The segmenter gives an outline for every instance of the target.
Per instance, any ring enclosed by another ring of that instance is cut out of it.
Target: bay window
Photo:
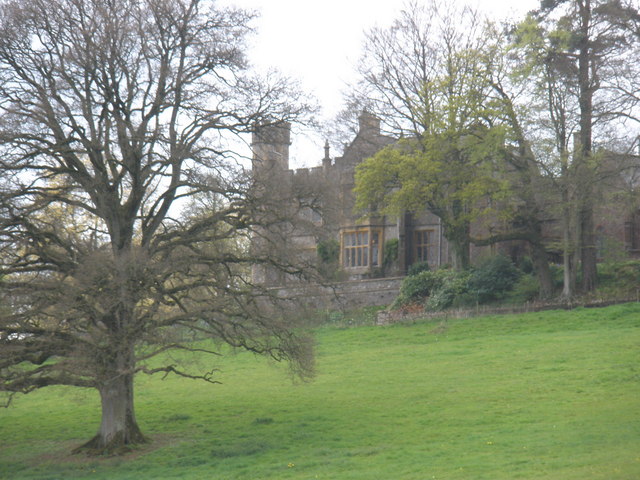
[[[351,230],[347,230],[342,233],[342,247],[341,251],[342,257],[342,264],[344,268],[377,267],[381,264],[381,256],[382,252],[380,245],[382,238],[382,233],[380,229],[362,228],[358,228]]]

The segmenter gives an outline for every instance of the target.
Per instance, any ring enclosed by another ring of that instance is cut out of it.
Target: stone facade
[[[395,141],[381,133],[379,119],[365,112],[359,117],[359,129],[353,140],[345,148],[342,156],[331,158],[327,144],[321,166],[294,170],[289,168],[290,125],[282,124],[259,128],[253,136],[253,171],[256,178],[263,179],[263,184],[288,193],[283,194],[283,198],[296,196],[295,190],[306,190],[310,198],[307,206],[301,208],[299,216],[307,222],[307,228],[299,228],[287,238],[289,244],[310,257],[315,256],[318,243],[332,241],[339,246],[337,264],[343,280],[351,280],[402,275],[411,264],[425,260],[433,268],[449,263],[449,249],[440,220],[428,211],[418,215],[407,214],[399,216],[382,215],[362,217],[354,211],[355,199],[353,194],[355,169],[362,161]],[[267,284],[282,284],[281,280],[269,277],[269,273],[254,271],[254,277]],[[385,249],[393,249],[397,243],[397,258],[385,258]]]
[[[450,250],[440,219],[425,209],[422,213],[397,216],[359,216],[354,210],[355,199],[353,194],[355,169],[364,160],[396,140],[381,133],[380,120],[364,111],[359,118],[358,132],[339,157],[332,158],[327,144],[321,164],[317,167],[293,170],[289,168],[290,125],[285,123],[259,127],[253,135],[253,175],[269,193],[268,197],[280,208],[286,205],[292,208],[296,222],[287,222],[287,228],[276,227],[263,235],[271,238],[270,245],[282,248],[285,255],[296,255],[318,264],[317,247],[322,243],[338,246],[338,256],[335,268],[339,273],[333,280],[349,281],[385,277],[403,276],[411,264],[426,261],[432,269],[451,263]],[[640,156],[631,155],[625,157],[630,164],[623,174],[610,175],[616,179],[606,186],[603,200],[599,204],[596,220],[600,259],[614,258],[614,251],[623,256],[640,256],[640,212],[637,201],[632,199],[640,187]],[[527,251],[526,243],[513,241],[489,247],[472,247],[471,256],[476,258],[501,251],[513,257],[525,255]],[[291,282],[281,274],[270,273],[267,267],[254,268],[254,280],[266,285],[283,285]],[[553,239],[559,235],[559,223],[551,218],[547,223],[547,237]],[[397,257],[392,261],[385,257],[385,250],[389,251],[392,245],[397,245]],[[561,251],[549,251],[552,258]],[[620,157],[616,156],[612,162],[621,162]]]

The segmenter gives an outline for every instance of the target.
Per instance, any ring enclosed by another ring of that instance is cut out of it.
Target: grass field
[[[378,327],[364,326],[355,328],[323,327],[316,330],[318,374],[312,383],[292,384],[285,368],[243,352],[220,359],[222,385],[207,385],[181,379],[140,378],[137,393],[138,421],[154,442],[124,458],[91,458],[69,455],[70,450],[94,434],[99,424],[98,398],[95,393],[60,388],[42,391],[18,399],[9,410],[0,410],[0,479],[226,479],[386,479],[546,479],[640,479],[640,304],[629,304],[599,309],[584,309]]]

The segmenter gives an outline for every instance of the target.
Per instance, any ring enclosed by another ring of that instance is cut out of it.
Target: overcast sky
[[[315,95],[323,109],[322,115],[324,119],[332,119],[342,106],[342,92],[347,82],[355,78],[355,65],[360,55],[364,32],[375,26],[388,26],[406,4],[406,0],[226,0],[223,2],[258,11],[260,18],[256,21],[257,34],[253,39],[249,58],[254,65],[262,69],[274,67],[286,74],[300,80],[304,89]],[[292,167],[315,166],[319,164],[323,154],[324,139],[297,132],[292,139]],[[521,15],[539,5],[539,0],[477,0],[469,3],[496,19]],[[332,152],[332,156],[338,155],[342,152]]]

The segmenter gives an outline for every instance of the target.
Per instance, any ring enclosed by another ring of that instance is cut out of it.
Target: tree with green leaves
[[[357,206],[364,212],[372,206],[393,213],[422,211],[425,207],[442,219],[445,235],[453,247],[454,254],[453,263],[458,268],[468,268],[470,260],[471,223],[499,214],[492,206],[505,195],[507,186],[497,173],[502,169],[501,158],[505,133],[502,127],[493,123],[494,113],[489,103],[491,90],[486,59],[487,40],[483,33],[483,24],[477,13],[467,7],[460,11],[431,3],[426,6],[410,4],[389,29],[374,29],[367,35],[364,54],[359,66],[360,82],[354,89],[353,102],[370,110],[381,118],[388,132],[401,138],[397,144],[386,148],[359,166],[356,175]]]
[[[552,134],[547,138],[554,147],[562,191],[565,263],[565,296],[573,294],[571,284],[574,280],[573,266],[579,259],[582,276],[582,289],[587,292],[595,289],[597,274],[594,213],[595,200],[598,196],[599,162],[595,147],[603,148],[622,132],[628,136],[628,129],[620,122],[633,115],[634,101],[630,93],[637,88],[636,58],[640,51],[638,40],[628,26],[638,17],[638,8],[631,2],[616,0],[542,0],[539,9],[529,15],[516,29],[517,42],[529,81],[546,103],[540,109],[539,125]]]
[[[425,136],[421,139],[405,139],[392,146],[387,147],[358,166],[356,172],[356,206],[360,211],[381,210],[386,213],[399,214],[405,211],[419,213],[426,207],[441,219],[445,228],[445,236],[452,244],[454,255],[454,267],[465,270],[470,264],[471,224],[485,218],[493,220],[501,213],[487,200],[500,201],[508,191],[508,185],[495,173],[501,168],[496,165],[495,158],[502,143],[499,136],[493,132],[469,132],[465,137],[462,132]]]
[[[292,263],[290,252],[254,252],[248,247],[253,236],[285,221],[286,215],[243,168],[229,141],[260,126],[295,120],[309,111],[304,101],[287,80],[274,77],[262,79],[248,72],[243,50],[253,14],[233,8],[219,8],[206,0],[1,0],[0,9],[0,303],[8,307],[0,312],[0,391],[11,397],[55,384],[96,389],[101,396],[102,419],[98,433],[82,449],[94,453],[119,452],[146,440],[135,419],[133,380],[137,373],[177,375],[216,383],[214,363],[204,372],[176,364],[170,351],[220,354],[211,344],[226,344],[289,362],[304,377],[312,372],[311,344],[286,316],[275,314],[267,291],[251,283],[250,266],[263,263],[291,275],[304,274],[303,266]],[[209,199],[203,208],[194,209],[189,199]]]
[[[572,233],[568,214],[571,213],[567,178],[564,174],[569,164],[567,143],[570,136],[568,125],[575,116],[567,83],[557,67],[558,57],[544,54],[544,42],[535,22],[519,22],[517,29],[490,28],[491,48],[486,56],[492,92],[491,102],[496,117],[494,121],[505,128],[504,161],[506,165],[505,179],[510,183],[510,195],[506,206],[511,209],[510,218],[488,238],[476,240],[476,245],[486,245],[491,242],[513,240],[526,241],[540,285],[540,297],[549,297],[553,292],[553,283],[549,266],[548,250],[558,248],[548,239],[545,225],[560,218],[564,234]],[[565,239],[562,244],[565,254],[565,273],[574,275],[572,244]],[[528,43],[531,48],[523,52],[521,42]],[[560,204],[563,210],[555,209]]]

